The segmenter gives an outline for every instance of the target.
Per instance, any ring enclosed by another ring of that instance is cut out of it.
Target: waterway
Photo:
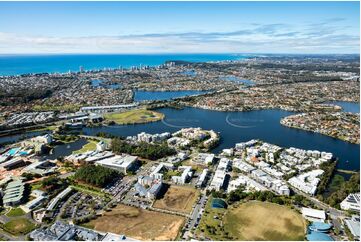
[[[4,145],[4,144],[17,142],[22,140],[30,138],[41,135],[48,133],[50,133],[50,131],[31,131],[29,132],[25,132],[20,134],[16,134],[7,136],[4,136],[0,137],[0,145]]]
[[[183,109],[162,108],[157,110],[165,114],[165,119],[161,121],[146,124],[126,125],[105,126],[88,128],[83,128],[83,133],[87,135],[95,135],[99,132],[104,132],[119,136],[124,136],[135,135],[143,131],[149,133],[174,132],[185,127],[200,127],[209,130],[214,130],[221,133],[221,144],[212,151],[216,153],[223,149],[233,147],[236,143],[247,141],[253,139],[258,139],[284,147],[295,147],[304,149],[317,150],[331,152],[340,159],[336,168],[347,170],[360,170],[360,146],[316,133],[290,128],[280,125],[280,119],[295,113],[281,110],[262,110],[246,112],[220,112],[187,107]],[[14,142],[25,137],[30,137],[42,134],[43,132],[29,132],[29,133],[4,137],[0,137],[0,143]],[[60,154],[54,152],[54,157]],[[84,144],[79,144],[79,149]],[[65,155],[61,151],[61,155]]]
[[[347,112],[356,113],[360,113],[360,103],[352,102],[336,101],[328,103],[333,104],[342,107],[342,111]]]
[[[211,129],[221,133],[221,144],[212,151],[218,153],[223,149],[233,147],[236,143],[247,141],[253,139],[258,139],[284,147],[296,147],[304,149],[317,150],[331,152],[340,159],[337,166],[339,169],[352,170],[359,170],[360,166],[359,162],[360,158],[360,149],[359,145],[349,143],[330,137],[315,133],[297,129],[290,128],[280,125],[280,119],[295,113],[281,110],[264,110],[245,112],[219,112],[188,107],[183,109],[162,108],[157,111],[164,113],[166,118],[162,121],[145,124],[107,126],[88,128],[83,128],[84,134],[90,135],[94,135],[100,132],[104,132],[119,136],[124,136],[135,135],[143,131],[149,133],[174,132],[185,127],[199,127],[210,130]]]

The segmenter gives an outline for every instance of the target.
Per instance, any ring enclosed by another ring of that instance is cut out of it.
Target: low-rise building
[[[188,180],[193,175],[192,168],[191,166],[181,166],[177,169],[182,170],[182,174],[179,176],[172,176],[172,181],[177,184],[185,184]]]
[[[350,231],[353,236],[355,241],[360,241],[360,217],[358,216],[353,215],[351,219],[345,219],[344,222],[347,227]]]
[[[31,196],[35,197],[34,199],[25,204],[26,205],[21,206],[22,208],[25,212],[29,212],[36,208],[45,201],[47,197],[45,192],[44,192],[40,190],[34,190],[31,192]]]
[[[207,164],[208,165],[213,163],[215,156],[214,154],[210,153],[198,153],[198,154],[193,160],[194,163],[205,164]]]
[[[326,213],[322,210],[313,209],[304,207],[301,210],[302,214],[304,217],[306,219],[312,222],[324,222],[326,218]]]
[[[10,207],[8,206],[14,206],[18,205],[22,202],[24,194],[25,189],[25,185],[24,184],[21,180],[14,180],[10,182],[9,182],[6,187],[4,193],[3,202],[4,206]]]
[[[72,192],[72,188],[70,187],[67,188],[57,195],[48,205],[46,210],[49,211],[53,210],[58,203],[58,202],[64,198]]]
[[[308,172],[302,174],[291,178],[288,181],[292,186],[301,191],[311,195],[315,195],[320,180],[319,176],[321,176],[324,172],[323,170],[319,169]]]
[[[353,194],[349,194],[340,204],[341,209],[346,210],[355,211],[359,212],[360,210],[360,193],[355,193]]]
[[[199,178],[196,184],[196,187],[200,188],[204,186],[207,180],[208,174],[208,169],[204,169],[199,177]]]
[[[133,169],[138,158],[137,156],[133,156],[125,154],[121,155],[117,155],[113,157],[108,158],[96,161],[96,165],[99,165],[113,169],[119,170],[120,171],[125,174],[127,174],[127,172]]]

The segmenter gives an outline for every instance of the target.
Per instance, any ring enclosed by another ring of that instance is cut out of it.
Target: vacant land
[[[179,212],[190,213],[192,209],[193,204],[195,203],[199,195],[199,191],[191,187],[179,186],[175,186],[171,185],[168,189],[164,196],[164,197],[159,200],[156,200],[153,207],[163,209],[175,211]]]
[[[173,240],[176,238],[179,231],[184,222],[184,218],[179,216],[172,215],[150,211],[123,205],[119,205],[111,211],[106,213],[102,216],[84,225],[86,227],[105,232],[111,232],[119,234],[125,234],[126,236],[141,240]]]
[[[240,206],[230,208],[226,213],[224,217],[224,228],[234,239],[239,240],[304,240],[305,228],[305,222],[301,215],[284,206],[265,202],[258,202],[254,201],[239,205]]]
[[[89,141],[88,142],[88,143],[84,145],[81,149],[73,152],[73,154],[79,154],[84,153],[90,151],[96,150],[96,144],[99,142],[91,140]]]
[[[104,117],[106,120],[115,122],[117,124],[129,124],[144,123],[158,121],[164,118],[164,114],[160,113],[150,110],[140,109],[136,109],[138,110],[133,110],[125,112],[119,113],[117,113],[105,114]]]
[[[14,219],[3,225],[3,229],[8,232],[14,235],[17,235],[26,234],[31,231],[35,229],[36,226],[27,219],[25,218],[17,218],[19,219]]]

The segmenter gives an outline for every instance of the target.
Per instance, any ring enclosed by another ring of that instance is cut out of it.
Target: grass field
[[[174,240],[184,222],[184,218],[179,216],[172,215],[150,211],[123,205],[119,205],[111,211],[106,213],[94,220],[84,225],[86,227],[105,232],[111,232],[119,234],[125,234],[126,236],[140,240]]]
[[[84,153],[90,151],[96,150],[96,144],[98,143],[97,141],[89,140],[87,144],[86,144],[79,150],[73,152],[73,154],[77,154]]]
[[[160,113],[150,110],[141,109],[137,109],[136,110],[126,111],[128,112],[104,114],[104,117],[106,120],[115,122],[117,124],[130,124],[143,123],[152,122],[160,120],[164,118],[164,114]]]
[[[6,216],[11,217],[15,217],[24,215],[26,213],[20,208],[12,208],[6,215]]]
[[[190,213],[192,209],[193,204],[195,203],[199,195],[199,191],[194,188],[190,187],[181,186],[177,186],[172,185],[168,189],[163,198],[156,200],[153,206],[153,207],[163,209],[181,212],[188,213]]]
[[[230,208],[226,213],[224,217],[224,227],[225,231],[232,235],[233,238],[237,240],[268,240],[272,241],[277,240],[304,240],[305,229],[306,223],[300,214],[286,207],[271,203],[255,201],[241,204],[237,207]]]
[[[31,223],[28,219],[24,218],[16,218],[18,219],[14,219],[3,225],[3,229],[14,235],[17,235],[26,234],[31,231],[35,229],[35,224]]]

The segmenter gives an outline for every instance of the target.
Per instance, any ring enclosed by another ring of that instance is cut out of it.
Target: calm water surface
[[[87,140],[83,138],[80,139],[73,142],[68,143],[55,146],[50,154],[42,156],[42,158],[47,159],[55,159],[61,156],[64,157],[72,154],[72,152],[81,149],[87,142]]]
[[[100,132],[106,132],[115,135],[122,136],[135,135],[141,132],[156,133],[169,131],[174,132],[184,127],[200,127],[208,130],[212,129],[220,133],[221,137],[221,143],[213,152],[218,152],[225,148],[234,147],[235,143],[247,141],[251,139],[258,139],[285,147],[299,147],[297,148],[325,151],[331,152],[340,159],[337,167],[341,169],[359,170],[360,150],[359,145],[349,143],[323,135],[306,131],[284,127],[279,123],[280,119],[295,113],[279,110],[267,110],[244,112],[221,112],[191,108],[185,108],[181,110],[166,108],[157,110],[165,114],[166,118],[162,121],[145,124],[112,126],[102,127],[86,128],[82,129],[85,134],[94,135]]]
[[[235,54],[147,54],[139,54],[129,55],[120,54],[108,55],[104,54],[72,55],[0,55],[0,75],[16,75],[32,73],[64,73],[70,71],[79,71],[81,65],[84,70],[99,70],[105,68],[117,68],[121,67],[126,68],[143,65],[152,66],[157,66],[163,64],[167,61],[173,60],[177,60],[193,62],[223,61],[226,60],[237,60],[249,57],[249,55]]]
[[[345,112],[360,113],[360,103],[352,102],[334,101],[336,102],[330,102],[330,104],[338,105],[339,106],[343,108],[341,109]]]

